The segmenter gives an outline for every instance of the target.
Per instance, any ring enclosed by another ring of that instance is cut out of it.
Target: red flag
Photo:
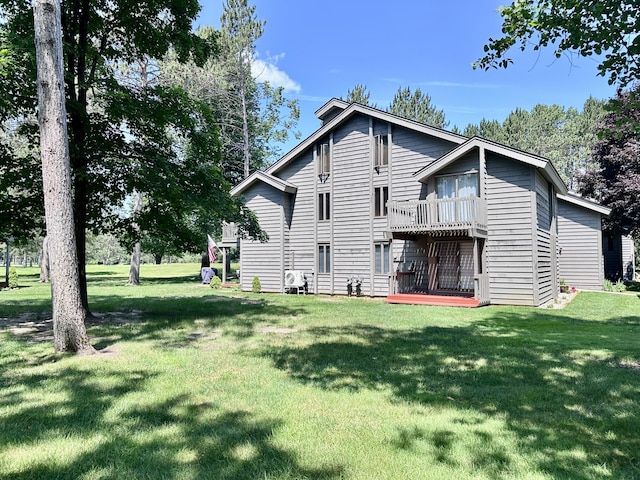
[[[208,235],[208,252],[210,263],[214,263],[216,261],[216,257],[215,250],[217,246],[215,242],[211,237],[212,236]]]

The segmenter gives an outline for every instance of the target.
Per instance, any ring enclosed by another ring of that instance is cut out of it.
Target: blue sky
[[[524,53],[512,51],[513,64],[507,69],[485,71],[473,70],[470,64],[482,55],[484,45],[490,37],[499,37],[502,22],[497,9],[508,2],[497,0],[397,0],[393,2],[373,0],[249,0],[256,8],[257,18],[267,21],[263,35],[257,42],[258,58],[255,66],[261,77],[286,88],[287,96],[300,100],[301,117],[298,128],[304,139],[321,125],[313,113],[332,97],[343,97],[357,84],[365,84],[371,93],[371,100],[380,108],[386,109],[399,87],[419,88],[431,96],[433,105],[444,111],[451,127],[456,125],[462,129],[469,123],[477,123],[483,118],[502,121],[515,108],[531,109],[536,104],[554,104],[581,109],[588,96],[604,99],[614,96],[615,90],[604,77],[597,76],[596,60],[588,58],[555,58],[551,49],[536,52],[531,49]],[[202,0],[203,8],[197,25],[211,25],[219,29],[223,1]],[[294,141],[284,145],[285,152],[298,142]]]

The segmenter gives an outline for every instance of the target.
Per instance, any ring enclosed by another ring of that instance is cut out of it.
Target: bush
[[[8,286],[10,289],[17,288],[18,288],[18,279],[19,279],[17,271],[14,267],[10,267],[9,274],[8,282]]]
[[[609,280],[604,279],[603,286],[604,291],[611,292],[616,292],[618,293],[626,291],[626,287],[624,283],[620,280],[619,280],[615,283]]]
[[[262,289],[260,280],[259,279],[257,276],[255,276],[252,281],[252,292],[256,293],[260,293]]]
[[[219,276],[213,276],[211,279],[210,283],[210,287],[216,289],[217,289],[221,288],[222,282]]]

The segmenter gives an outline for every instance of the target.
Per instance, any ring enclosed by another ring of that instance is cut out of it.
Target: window
[[[331,269],[331,264],[330,245],[326,244],[320,244],[318,247],[318,273],[330,273]]]
[[[437,177],[437,195],[440,200],[438,203],[438,213],[440,222],[468,221],[473,219],[475,214],[472,201],[456,201],[455,199],[474,197],[478,197],[478,177],[477,173],[467,173],[465,174]]]
[[[330,158],[330,147],[329,143],[325,143],[317,145],[316,153],[318,161],[318,174],[329,174],[331,165]]]
[[[388,190],[388,187],[375,187],[375,217],[386,217],[387,215]]]
[[[385,274],[389,273],[390,269],[389,257],[390,249],[390,243],[377,243],[374,245],[375,253],[375,274]]]
[[[318,220],[330,220],[330,195],[329,191],[324,193],[318,193]]]
[[[377,166],[388,165],[388,156],[389,148],[388,139],[388,135],[375,135],[374,161],[374,165]]]

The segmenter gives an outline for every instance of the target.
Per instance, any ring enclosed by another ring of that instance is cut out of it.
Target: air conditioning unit
[[[306,282],[306,277],[304,271],[294,270],[286,270],[284,279],[285,281],[285,288],[289,289],[296,288],[301,288],[305,286]]]

